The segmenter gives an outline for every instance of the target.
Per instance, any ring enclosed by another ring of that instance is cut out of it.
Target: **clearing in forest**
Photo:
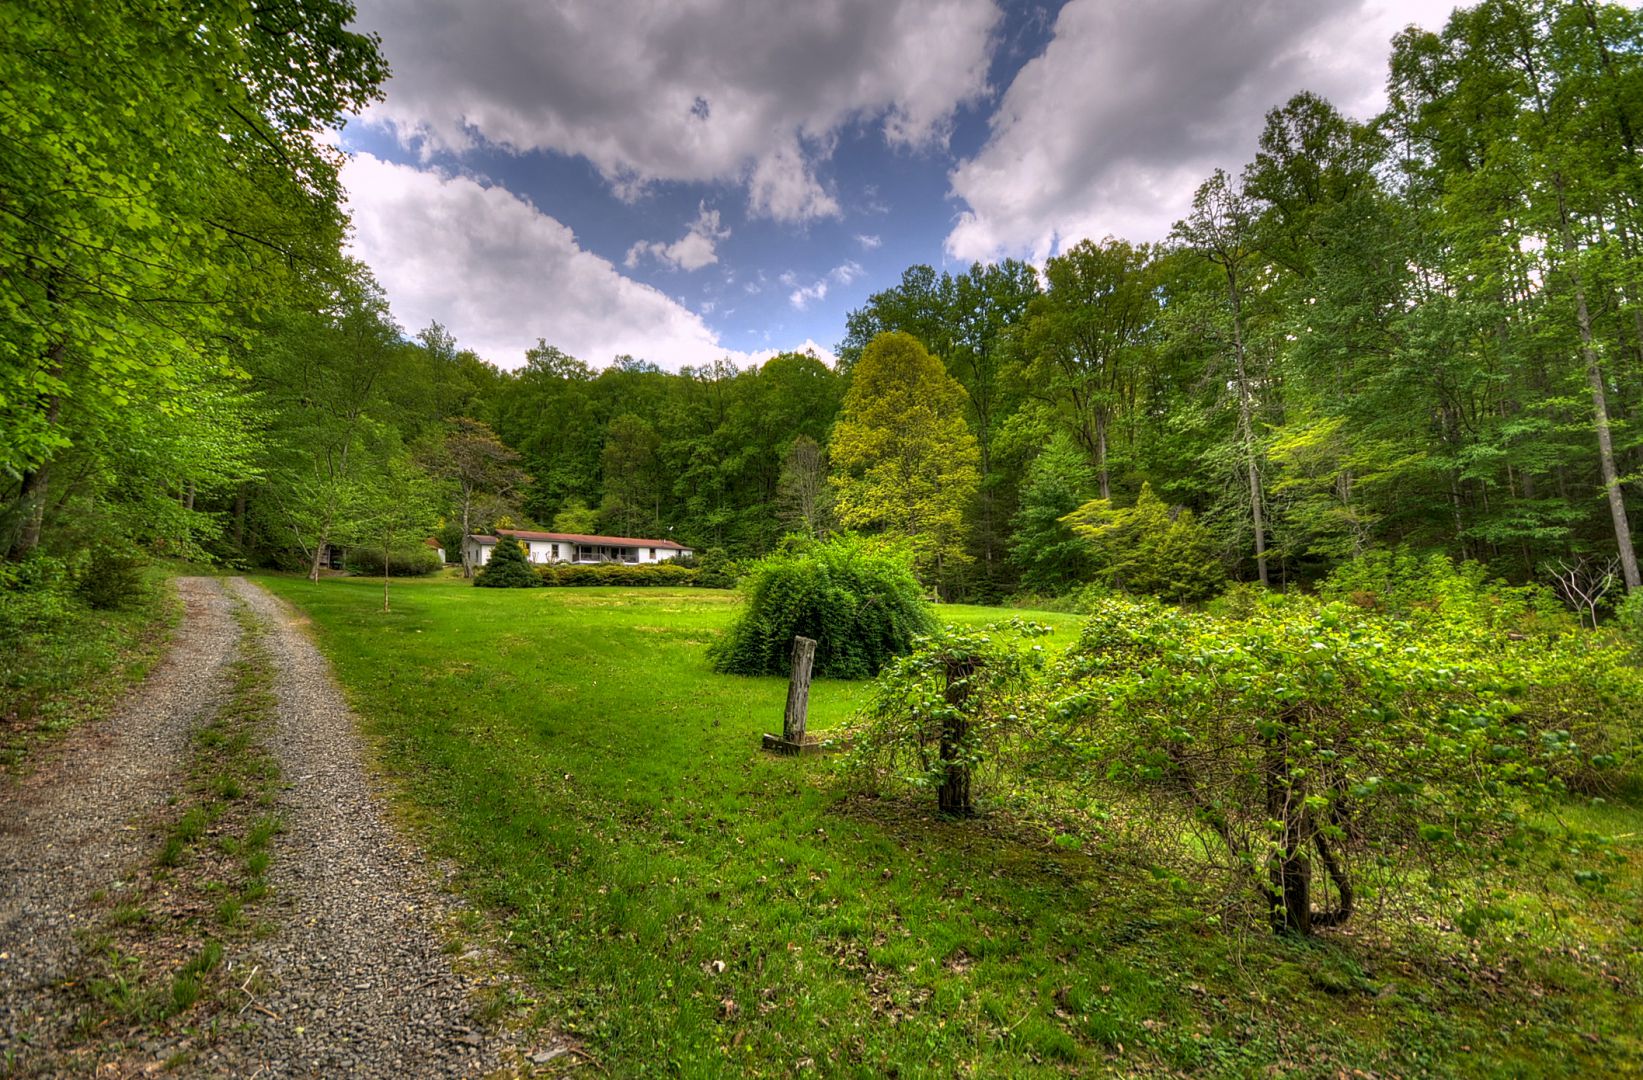
[[[538,1017],[577,1037],[614,1075],[791,1075],[795,1069],[857,1076],[1052,1075],[1080,1072],[1326,1075],[1357,1068],[1383,1075],[1627,1073],[1643,1069],[1643,1009],[1610,961],[1625,941],[1581,940],[1582,928],[1525,923],[1514,940],[1370,921],[1303,943],[1222,922],[1199,883],[1154,874],[1119,847],[1080,846],[996,801],[974,822],[941,821],[926,800],[867,796],[850,788],[834,759],[777,758],[759,751],[760,734],[781,721],[784,680],[714,675],[704,648],[735,612],[731,594],[693,590],[477,590],[451,579],[406,584],[386,616],[371,582],[271,579],[267,586],[306,610],[422,834],[461,868],[463,883],[498,915],[533,982]],[[811,733],[840,726],[868,698],[868,684],[821,680],[811,688]],[[1637,896],[1635,809],[1585,809],[1591,828],[1632,836],[1633,865],[1621,870],[1613,896]],[[949,605],[942,618],[977,626],[1017,613]],[[1051,649],[1073,640],[1074,617],[1025,612],[1054,626]]]

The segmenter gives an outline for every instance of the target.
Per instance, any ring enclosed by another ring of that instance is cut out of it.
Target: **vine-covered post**
[[[803,743],[805,736],[809,693],[814,656],[817,644],[816,640],[801,636],[795,636],[793,646],[790,685],[784,717],[783,736],[791,743]]]
[[[967,759],[969,730],[969,718],[966,710],[972,679],[980,665],[974,657],[949,657],[945,661],[946,686],[944,694],[947,708],[942,720],[939,755],[944,769],[938,795],[940,813],[968,817],[974,814],[970,788],[970,767]]]
[[[763,738],[763,748],[785,754],[812,754],[820,751],[822,745],[806,734],[808,700],[817,641],[801,636],[795,636],[791,661],[791,674],[782,734],[778,736],[767,732]]]

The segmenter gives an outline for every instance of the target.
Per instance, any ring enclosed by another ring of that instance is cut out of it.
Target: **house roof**
[[[548,541],[596,546],[643,547],[663,548],[675,550],[690,550],[687,546],[668,539],[654,539],[507,529],[499,529],[497,533],[521,540]],[[471,538],[481,544],[496,544],[499,536],[475,535]]]

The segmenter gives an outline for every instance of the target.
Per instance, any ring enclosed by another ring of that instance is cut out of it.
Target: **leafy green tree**
[[[488,415],[503,442],[521,452],[523,467],[534,479],[522,502],[525,512],[545,518],[572,496],[596,502],[599,463],[605,419],[600,418],[594,402],[593,372],[586,365],[544,342],[527,351],[525,366],[507,374]]]
[[[406,351],[379,287],[362,267],[355,264],[330,297],[330,310],[290,313],[285,320],[270,326],[264,349],[247,359],[255,371],[254,382],[273,414],[260,494],[271,508],[278,536],[304,553],[310,580],[318,581],[325,550],[349,518],[362,491],[360,477],[368,440],[383,438],[385,426],[374,415],[385,379]]]
[[[473,532],[472,517],[476,500],[485,494],[504,500],[529,479],[519,466],[520,454],[502,444],[488,424],[466,417],[458,417],[447,421],[442,435],[422,446],[420,456],[426,468],[449,485],[453,490],[464,539]],[[468,543],[462,543],[464,577],[473,577]]]
[[[613,534],[642,537],[659,529],[661,493],[658,455],[660,440],[650,422],[626,412],[611,421],[601,458],[604,498],[600,511],[601,520]]]
[[[1020,569],[1024,586],[1057,594],[1091,577],[1095,566],[1090,544],[1074,532],[1064,519],[1086,503],[1096,488],[1095,477],[1084,451],[1063,431],[1058,431],[1030,465],[1022,488],[1020,508],[1015,517],[1010,556]]]
[[[596,534],[598,526],[598,511],[591,509],[582,499],[573,497],[566,502],[552,520],[552,531],[580,535],[589,535]]]
[[[370,543],[383,553],[383,613],[390,611],[389,588],[393,555],[402,548],[425,537],[437,516],[438,493],[434,481],[407,457],[391,447],[370,475],[362,478],[352,517],[343,531],[343,536],[356,543]]]
[[[1037,397],[1069,415],[1071,429],[1095,466],[1100,498],[1112,497],[1109,459],[1115,424],[1135,400],[1134,386],[1156,327],[1157,295],[1150,249],[1110,238],[1099,244],[1086,240],[1048,261],[1045,273],[1049,288],[1031,305],[1023,337],[1030,358],[1024,374]]]
[[[1248,505],[1253,527],[1255,556],[1260,583],[1269,585],[1263,480],[1264,450],[1256,429],[1261,382],[1253,368],[1248,347],[1246,306],[1254,257],[1256,203],[1240,184],[1218,169],[1197,190],[1190,215],[1175,226],[1174,237],[1189,250],[1216,266],[1225,277],[1225,311],[1233,391],[1237,409],[1238,431],[1248,489]]]
[[[1179,602],[1203,600],[1215,595],[1225,584],[1225,573],[1216,555],[1214,538],[1185,508],[1172,512],[1152,491],[1149,485],[1144,485],[1133,507],[1117,508],[1108,500],[1091,500],[1061,519],[1091,549],[1096,575],[1114,588]]]
[[[973,264],[966,273],[937,275],[928,265],[909,268],[898,285],[870,296],[864,307],[848,313],[846,340],[839,346],[840,365],[850,371],[867,345],[878,333],[900,330],[918,339],[966,390],[966,413],[978,447],[981,484],[973,518],[971,546],[984,589],[1000,585],[1006,526],[1014,498],[1014,476],[996,448],[1008,418],[1020,402],[1020,380],[1010,377],[1020,362],[1012,335],[1026,317],[1030,303],[1039,293],[1038,275],[1031,266],[1011,258],[995,264]]]
[[[978,450],[963,416],[964,390],[914,338],[903,332],[881,334],[868,344],[855,368],[830,445],[837,515],[843,527],[902,535],[911,543],[917,567],[932,580],[945,584],[950,574],[971,560],[965,546],[965,512],[979,485]]]
[[[374,38],[349,31],[352,6],[330,0],[294,0],[275,14],[246,5],[137,2],[119,5],[23,0],[0,13],[0,124],[7,136],[0,166],[0,474],[17,479],[7,498],[13,528],[5,546],[19,556],[39,544],[51,498],[53,464],[59,454],[92,432],[117,435],[144,414],[191,415],[199,386],[232,374],[246,318],[277,303],[299,269],[335,260],[344,225],[336,176],[340,155],[321,137],[374,98],[386,71]]]
[[[799,435],[793,442],[783,460],[777,495],[777,508],[783,523],[790,531],[799,532],[811,538],[817,538],[827,531],[832,518],[831,491],[828,485],[828,463],[825,451],[815,440],[805,435]]]

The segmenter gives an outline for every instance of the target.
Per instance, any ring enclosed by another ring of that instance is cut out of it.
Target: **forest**
[[[1606,605],[1639,583],[1631,520],[1643,476],[1643,174],[1637,147],[1643,111],[1640,15],[1618,4],[1493,2],[1456,12],[1440,33],[1409,28],[1393,45],[1385,113],[1356,119],[1305,92],[1271,109],[1253,162],[1206,178],[1166,243],[1080,239],[1036,267],[1014,260],[948,271],[917,265],[851,313],[836,365],[792,354],[743,371],[728,362],[669,371],[669,357],[573,358],[552,346],[552,326],[523,358],[475,356],[437,323],[408,334],[364,265],[346,259],[337,151],[316,135],[378,95],[385,70],[371,38],[347,29],[339,7],[304,6],[296,27],[250,25],[183,46],[143,22],[84,9],[61,22],[28,5],[8,10],[6,64],[36,77],[6,80],[0,386],[3,544],[13,567],[32,554],[124,549],[258,566],[316,567],[321,548],[382,543],[385,508],[400,511],[394,544],[503,524],[670,537],[738,559],[768,552],[787,534],[847,530],[909,536],[924,580],[945,597],[992,601],[1023,592],[1056,596],[1091,580],[1148,590],[1158,568],[1121,566],[1103,536],[1173,534],[1165,559],[1193,563],[1179,597],[1211,595],[1225,579],[1302,587],[1374,548],[1441,552]],[[65,63],[64,42],[95,39],[117,66]]]

